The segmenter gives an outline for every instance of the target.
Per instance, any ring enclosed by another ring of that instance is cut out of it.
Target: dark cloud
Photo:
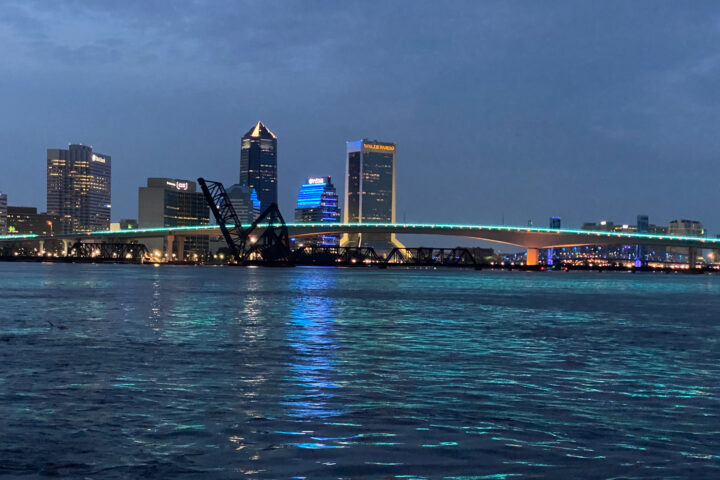
[[[259,118],[278,134],[282,209],[290,215],[297,187],[305,176],[331,174],[342,188],[344,141],[364,137],[398,141],[398,211],[409,220],[480,222],[545,223],[550,215],[561,214],[569,225],[604,218],[631,223],[637,213],[649,213],[653,222],[664,223],[677,217],[702,219],[715,232],[720,226],[716,217],[720,107],[720,10],[713,1],[680,5],[675,2],[415,2],[172,2],[138,1],[108,2],[17,2],[0,5],[0,87],[3,91],[0,145],[3,167],[0,189],[9,193],[11,203],[44,205],[44,149],[74,142],[88,143],[114,156],[114,218],[136,216],[137,188],[147,176],[210,177],[233,183],[239,170],[239,137]]]

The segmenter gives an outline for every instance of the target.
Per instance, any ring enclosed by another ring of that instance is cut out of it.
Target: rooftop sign
[[[176,189],[185,191],[188,190],[188,182],[179,182],[181,181],[176,182],[166,181],[167,185]]]
[[[385,145],[377,144],[365,143],[364,142],[363,147],[367,149],[377,150],[388,151],[395,151],[395,146],[393,145]]]

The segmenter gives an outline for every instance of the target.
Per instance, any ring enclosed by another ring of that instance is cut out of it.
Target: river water
[[[82,478],[543,478],[720,478],[720,276],[611,273],[546,273],[308,268],[289,269],[0,263],[0,477],[55,475]]]

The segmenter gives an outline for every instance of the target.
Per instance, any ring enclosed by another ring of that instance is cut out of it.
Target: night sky
[[[565,227],[604,219],[633,224],[638,213],[649,213],[651,223],[665,224],[676,217],[701,220],[713,235],[720,232],[720,6],[719,2],[605,1],[471,1],[249,2],[121,1],[105,2],[0,0],[0,190],[8,194],[9,204],[45,207],[45,150],[82,142],[113,156],[113,220],[137,217],[137,190],[149,176],[219,179],[229,186],[239,178],[240,137],[260,119],[278,136],[280,203],[284,214],[291,219],[298,188],[306,177],[330,175],[344,195],[345,141],[363,138],[397,142],[398,221],[528,224],[547,226],[549,216],[560,215]]]

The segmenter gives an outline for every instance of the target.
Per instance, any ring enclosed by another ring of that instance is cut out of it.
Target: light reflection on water
[[[720,278],[715,276],[350,270],[346,269],[269,269],[0,264],[0,415],[5,421],[0,439],[0,474],[62,475],[111,478],[180,476],[229,478],[348,477],[441,478],[598,477],[648,478],[669,477],[718,478],[720,466],[719,359]]]
[[[319,418],[343,414],[343,411],[328,408],[327,400],[333,397],[333,389],[341,388],[331,380],[335,367],[334,352],[337,348],[332,339],[335,318],[334,299],[321,293],[335,289],[335,276],[306,275],[297,277],[291,288],[295,293],[292,298],[292,305],[287,337],[289,344],[294,351],[290,366],[291,382],[304,389],[305,393],[284,395],[287,405],[293,407],[290,415],[305,418]]]

